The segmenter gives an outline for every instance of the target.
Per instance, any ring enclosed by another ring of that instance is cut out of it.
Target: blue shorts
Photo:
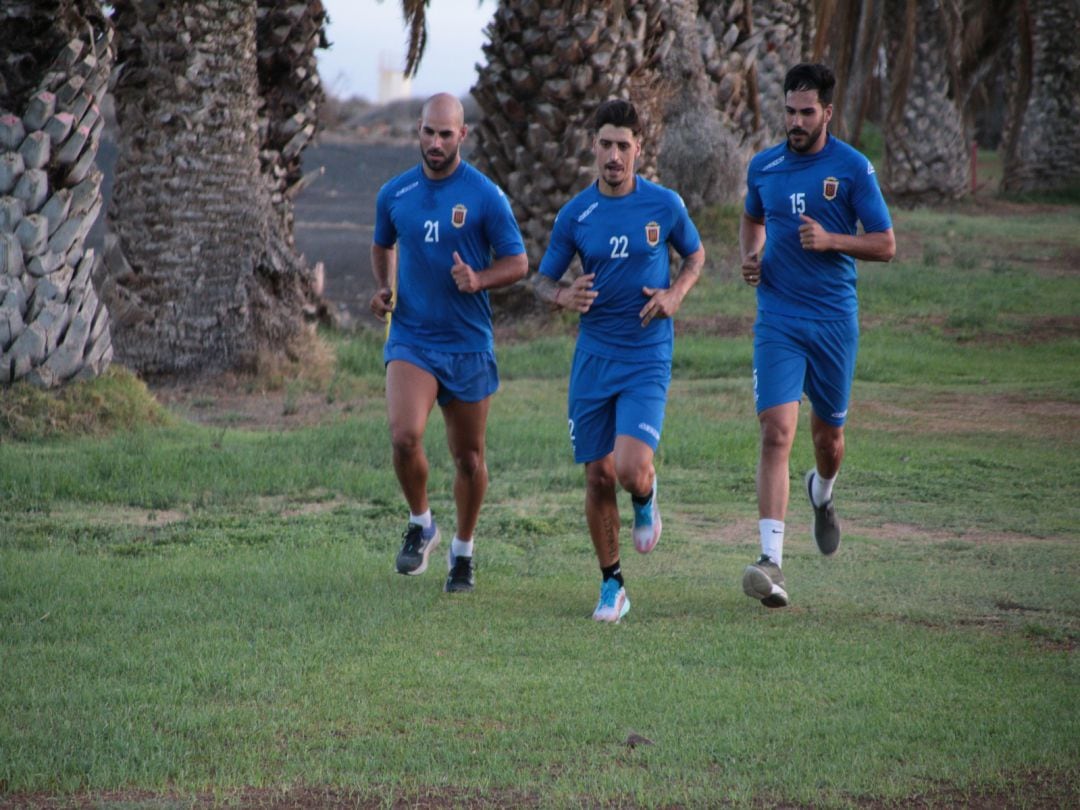
[[[642,440],[655,451],[659,443],[665,414],[667,392],[671,377],[671,361],[627,362],[610,359],[575,350],[569,385],[568,404],[570,438],[576,463],[587,463],[601,459],[613,451],[617,434]]]
[[[409,363],[432,375],[438,383],[437,401],[441,407],[455,400],[469,403],[482,401],[496,392],[499,386],[499,378],[494,351],[467,353],[445,352],[389,341],[384,345],[384,366],[395,360]]]
[[[814,320],[760,313],[754,327],[753,365],[755,406],[758,413],[775,406],[791,402],[799,402],[805,392],[816,415],[826,423],[839,427],[845,423],[848,409],[858,347],[859,327],[857,314],[843,320]]]

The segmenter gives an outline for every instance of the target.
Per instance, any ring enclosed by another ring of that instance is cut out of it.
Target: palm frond
[[[427,32],[426,15],[430,0],[402,0],[401,4],[403,17],[408,30],[407,36],[408,48],[404,73],[406,77],[415,76],[425,51],[428,36]]]

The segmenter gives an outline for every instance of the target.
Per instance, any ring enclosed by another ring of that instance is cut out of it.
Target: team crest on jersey
[[[459,203],[452,208],[451,224],[456,228],[460,228],[464,226],[467,214],[467,209],[465,205]]]
[[[839,180],[834,177],[828,177],[824,179],[823,186],[823,196],[828,201],[832,201],[836,197],[839,187]]]
[[[661,227],[659,223],[655,221],[652,221],[646,224],[645,229],[647,243],[652,247],[654,247],[659,244]]]

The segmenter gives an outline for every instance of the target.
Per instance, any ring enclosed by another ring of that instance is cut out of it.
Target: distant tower
[[[401,70],[395,66],[395,62],[387,52],[381,52],[379,60],[379,79],[378,102],[385,103],[399,99],[409,98],[411,94],[411,78],[406,78]]]

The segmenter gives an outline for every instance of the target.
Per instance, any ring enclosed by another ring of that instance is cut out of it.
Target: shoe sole
[[[839,537],[832,549],[826,550],[818,536],[817,527],[817,511],[818,507],[815,506],[812,495],[812,483],[814,470],[809,470],[804,479],[808,497],[810,503],[814,514],[814,519],[811,525],[811,533],[820,552],[826,557],[830,557],[834,555],[838,549],[840,544]]]
[[[437,528],[435,534],[423,553],[421,562],[419,566],[412,570],[403,570],[398,563],[397,570],[399,574],[412,576],[419,575],[425,572],[428,566],[429,559],[430,555],[438,545],[441,538],[440,532]]]
[[[788,594],[784,589],[774,583],[768,575],[752,564],[745,569],[742,581],[743,591],[748,597],[759,600],[766,607],[773,608],[786,607],[789,603]]]

